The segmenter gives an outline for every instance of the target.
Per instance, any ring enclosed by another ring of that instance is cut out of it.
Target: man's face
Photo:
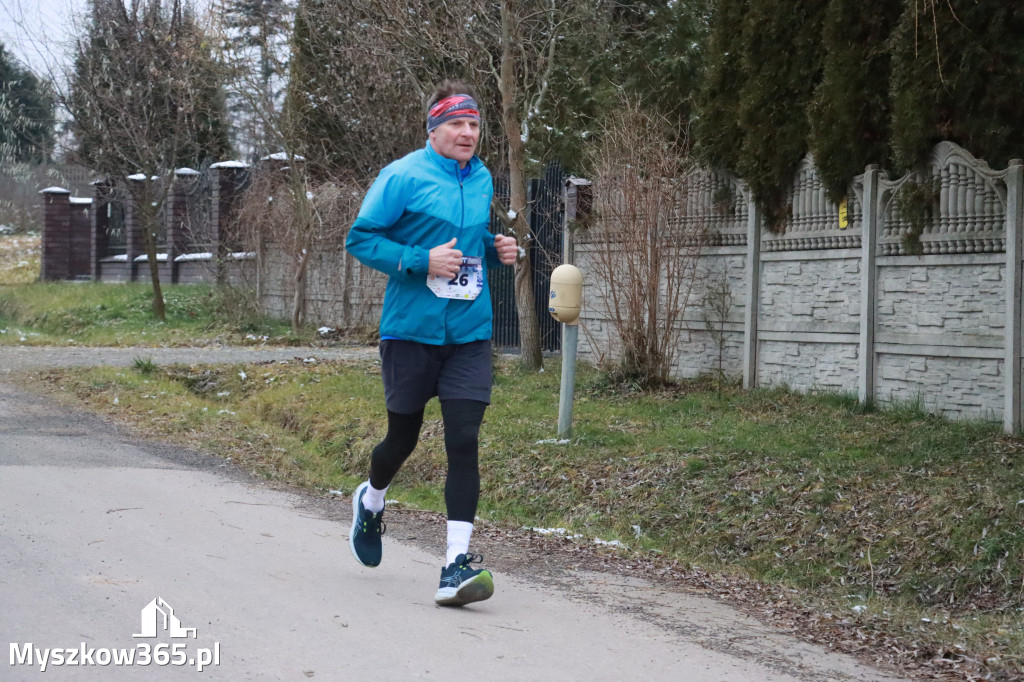
[[[480,135],[479,121],[472,118],[455,118],[441,124],[429,133],[430,141],[435,151],[443,157],[456,160],[462,168],[474,155]]]

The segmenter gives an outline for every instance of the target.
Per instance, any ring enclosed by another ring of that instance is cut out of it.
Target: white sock
[[[374,487],[369,483],[363,496],[362,501],[364,508],[374,513],[382,511],[385,506],[385,496],[387,489],[379,490]]]
[[[458,555],[468,553],[469,544],[473,528],[473,524],[469,522],[457,521],[448,520],[447,525],[447,554],[446,567],[455,561]]]

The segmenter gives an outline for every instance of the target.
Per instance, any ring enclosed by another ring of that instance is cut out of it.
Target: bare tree
[[[283,254],[291,299],[289,317],[295,331],[306,320],[310,270],[323,253],[342,244],[367,186],[368,170],[382,155],[378,150],[385,137],[377,120],[357,121],[358,113],[378,109],[392,77],[365,56],[366,34],[361,32],[365,25],[351,5],[312,0],[297,3],[289,64],[289,85],[283,108],[278,104],[276,91],[265,81],[265,71],[247,68],[225,52],[225,61],[233,65],[230,86],[232,97],[244,101],[247,109],[260,123],[264,146],[276,152],[264,156],[254,169],[255,179],[242,200],[232,228],[258,256],[257,300],[262,300],[269,246]],[[350,256],[342,259],[342,298],[349,297],[354,279]],[[362,54],[363,71],[343,68],[357,51]],[[230,45],[228,26],[221,26],[221,46]],[[379,116],[393,115],[397,107],[387,107]],[[393,154],[394,139],[386,143]],[[339,36],[354,36],[349,40],[339,40]]]
[[[594,276],[588,280],[588,297],[607,312],[614,332],[605,356],[618,358],[623,377],[646,386],[668,382],[681,335],[681,325],[697,273],[698,260],[706,237],[703,221],[685,216],[691,165],[668,141],[669,123],[648,112],[634,99],[623,98],[618,112],[603,129],[601,142],[591,151],[594,174],[594,216],[592,226],[577,232],[577,243],[586,243]]]
[[[704,321],[706,330],[714,343],[717,354],[717,391],[720,396],[725,378],[724,368],[724,355],[728,339],[726,328],[733,305],[733,296],[731,287],[726,273],[722,270],[708,275],[706,290],[704,295],[702,317]]]
[[[301,157],[285,161],[285,155],[272,159],[268,159],[256,170],[254,180],[247,189],[232,220],[232,228],[247,246],[261,254],[260,271],[266,270],[264,259],[269,245],[287,261],[286,272],[291,294],[290,320],[294,332],[305,322],[309,274],[319,255],[330,249],[341,250],[348,228],[357,214],[363,189],[360,184],[341,178],[317,180],[304,168]],[[340,274],[343,296],[347,296],[352,288],[352,275],[348,267],[348,257],[341,267],[346,271]],[[342,308],[348,310],[344,302]]]
[[[227,67],[229,74],[228,110],[232,118],[232,132],[241,154],[265,155],[280,148],[275,122],[280,113],[288,67],[289,43],[291,39],[293,0],[214,0],[214,17],[220,37],[218,61]]]
[[[153,288],[153,312],[158,321],[166,317],[158,267],[157,238],[162,213],[176,165],[196,164],[205,157],[220,157],[227,149],[220,75],[211,57],[206,34],[188,0],[91,0],[91,9],[75,43],[73,72],[68,75],[69,88],[57,95],[70,114],[77,143],[76,155],[84,164],[104,174],[112,185],[130,195],[139,219]]]
[[[529,139],[531,122],[551,94],[548,86],[559,55],[558,46],[567,34],[585,30],[595,3],[584,0],[466,0],[456,3],[421,0],[352,0],[364,13],[377,18],[372,27],[379,37],[370,44],[383,48],[372,56],[390,65],[420,94],[424,104],[433,84],[446,77],[460,77],[476,84],[484,94],[484,107],[491,106],[497,111],[496,127],[485,126],[484,148],[503,149],[510,176],[509,206],[495,206],[496,215],[507,218],[506,228],[524,246],[531,240],[526,187],[527,161],[526,146]],[[534,370],[543,366],[533,286],[533,266],[529,249],[521,249],[516,265],[515,292],[523,365]]]

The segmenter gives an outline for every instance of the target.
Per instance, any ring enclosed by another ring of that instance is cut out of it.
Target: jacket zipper
[[[464,230],[465,212],[463,178],[461,170],[456,161],[456,170],[455,170],[459,184],[460,190],[460,207],[461,211],[460,230]]]

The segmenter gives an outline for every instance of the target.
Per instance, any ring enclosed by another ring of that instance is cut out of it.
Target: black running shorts
[[[489,404],[492,384],[491,344],[489,340],[459,344],[433,345],[404,340],[384,339],[380,345],[383,383],[387,410],[400,414],[409,414],[419,411],[435,395],[441,400],[462,399],[474,400]]]

